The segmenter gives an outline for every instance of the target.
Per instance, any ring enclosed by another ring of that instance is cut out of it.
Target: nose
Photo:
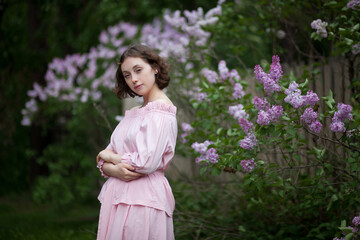
[[[134,83],[138,82],[138,78],[136,74],[133,74],[131,79],[133,83]]]

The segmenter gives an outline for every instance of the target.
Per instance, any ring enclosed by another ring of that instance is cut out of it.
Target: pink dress
[[[165,240],[170,240],[174,238],[172,215],[174,210],[175,203],[171,188],[164,174],[165,171],[174,155],[177,135],[176,107],[157,101],[150,102],[144,107],[126,111],[124,117],[115,129],[111,137],[111,141],[108,147],[116,153],[122,155],[122,161],[131,165],[135,168],[137,172],[147,174],[145,176],[133,181],[127,182],[111,177],[105,182],[98,197],[101,204],[99,219],[97,239],[102,240],[114,239],[119,240],[144,240],[148,239]],[[103,160],[100,160],[98,166],[103,176],[108,177],[102,170]]]

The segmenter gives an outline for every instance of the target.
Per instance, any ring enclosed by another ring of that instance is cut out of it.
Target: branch
[[[309,130],[305,127],[304,128],[306,131],[314,136],[316,136],[324,140],[326,140],[334,143],[339,144],[347,148],[357,152],[360,153],[360,149],[355,148],[348,145],[338,140],[339,141],[336,141],[327,137],[324,137],[314,133]]]

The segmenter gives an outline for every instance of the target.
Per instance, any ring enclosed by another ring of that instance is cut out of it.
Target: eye
[[[126,79],[130,77],[130,74],[125,74],[124,77]]]
[[[143,69],[140,68],[136,69],[136,72],[141,72],[141,70]]]

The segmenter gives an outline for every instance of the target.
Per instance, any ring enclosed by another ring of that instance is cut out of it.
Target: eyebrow
[[[132,69],[134,69],[138,67],[140,67],[142,66],[137,64],[133,66]],[[126,71],[121,71],[124,73],[129,71],[124,70]]]

